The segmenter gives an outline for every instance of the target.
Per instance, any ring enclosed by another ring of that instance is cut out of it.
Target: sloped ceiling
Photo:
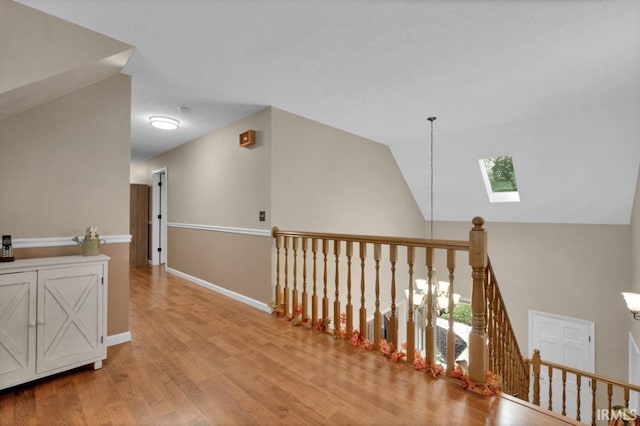
[[[0,69],[0,119],[20,112],[69,92],[96,82],[120,72],[133,52],[133,47],[124,43],[11,1],[0,0],[0,55],[2,59]]]
[[[136,46],[137,51],[124,70],[133,76],[132,125],[132,160],[148,158],[270,105],[389,145],[425,217],[429,219],[429,132],[427,116],[437,116],[434,134],[434,220],[468,220],[475,215],[483,215],[488,221],[629,224],[640,157],[640,3],[636,0],[495,1],[489,0],[427,1],[360,0],[188,1],[148,0],[19,0],[25,4]],[[521,199],[521,203],[489,204],[476,160],[495,155],[513,155]],[[169,114],[183,121],[180,129],[172,133],[154,130],[146,123],[150,114]],[[177,111],[180,104],[192,108],[190,115]]]

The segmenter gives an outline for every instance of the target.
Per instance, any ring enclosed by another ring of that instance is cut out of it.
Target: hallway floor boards
[[[130,276],[130,316],[131,342],[111,347],[102,369],[83,368],[0,392],[0,425],[214,425],[307,425],[547,425],[570,424],[507,398],[482,398],[445,379],[434,379],[404,363],[393,363],[377,353],[355,348],[347,341],[336,341],[329,335],[292,326],[287,322],[184,280],[157,267],[132,268]]]

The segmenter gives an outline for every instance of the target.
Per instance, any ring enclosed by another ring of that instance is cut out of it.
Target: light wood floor
[[[509,399],[480,397],[445,379],[433,379],[404,363],[394,364],[376,352],[368,352],[352,347],[348,341],[336,341],[331,336],[291,326],[286,320],[276,318],[169,274],[156,267],[131,270],[130,326],[132,342],[108,348],[108,358],[100,371],[84,368],[0,392],[0,425],[7,425],[121,425],[207,425],[211,424],[232,425],[326,424],[335,425],[553,425],[566,423]]]

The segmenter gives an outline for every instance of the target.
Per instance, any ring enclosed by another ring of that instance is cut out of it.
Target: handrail
[[[528,401],[529,378],[528,368],[517,341],[506,307],[505,303],[499,288],[497,279],[490,260],[488,259],[485,282],[488,311],[487,315],[489,350],[489,368],[503,378],[503,391]]]
[[[487,371],[486,303],[484,281],[487,258],[487,243],[484,219],[475,216],[468,240],[439,240],[416,238],[312,232],[272,229],[275,246],[275,306],[295,324],[311,324],[320,329],[328,329],[325,325],[331,325],[335,337],[352,338],[354,334],[354,322],[359,325],[357,338],[372,339],[372,346],[378,350],[386,338],[389,345],[400,356],[402,338],[406,347],[406,360],[411,363],[415,359],[428,365],[435,365],[437,358],[436,346],[442,331],[437,324],[438,296],[435,292],[436,285],[427,286],[422,304],[414,306],[414,268],[421,268],[428,281],[435,279],[434,252],[446,251],[450,282],[449,309],[454,309],[453,294],[455,274],[455,251],[468,252],[472,284],[472,317],[468,343],[469,362],[468,377],[474,383],[484,383]],[[455,367],[454,354],[459,347],[455,345],[453,322],[449,320],[449,327],[446,333],[447,374],[451,374]],[[359,322],[354,314],[354,294],[360,297]],[[416,260],[416,251],[424,248],[425,258]],[[406,309],[406,327],[400,324],[403,309]],[[380,309],[381,300],[389,308],[388,315]],[[375,307],[372,323],[366,311]],[[407,330],[406,336],[398,336],[399,328]],[[359,260],[360,267],[353,267],[352,260]],[[353,275],[360,279],[360,285],[354,284]],[[440,353],[445,358],[445,350],[438,347]],[[398,297],[404,290],[408,297]],[[424,359],[421,351],[424,347]]]
[[[394,245],[399,245],[428,248],[449,249],[454,249],[464,251],[469,251],[470,241],[458,240],[425,239],[405,237],[397,237],[364,235],[333,233],[327,233],[300,231],[293,231],[291,230],[283,231],[276,227],[272,228],[272,237],[280,236],[299,237],[358,242],[377,244]]]
[[[592,381],[589,385],[591,394],[592,401],[590,409],[591,413],[591,424],[596,426],[596,422],[599,418],[597,407],[597,397],[598,383],[602,383],[606,385],[607,393],[607,416],[612,417],[614,388],[622,391],[622,396],[625,408],[629,408],[630,394],[631,391],[640,392],[640,386],[605,377],[582,370],[549,361],[542,360],[539,349],[534,349],[534,353],[532,358],[527,360],[527,364],[530,365],[533,373],[533,399],[531,402],[536,405],[541,406],[540,399],[540,381],[541,367],[544,366],[548,368],[549,381],[549,385],[547,394],[548,398],[548,409],[553,410],[553,406],[552,402],[553,398],[551,382],[553,379],[553,370],[558,370],[561,372],[562,388],[562,415],[568,416],[566,409],[566,388],[567,374],[573,374],[576,378],[576,385],[577,389],[576,400],[576,420],[581,421],[581,402],[580,394],[581,382],[583,378]]]

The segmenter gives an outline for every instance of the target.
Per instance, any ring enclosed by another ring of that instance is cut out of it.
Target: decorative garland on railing
[[[461,386],[465,389],[467,389],[485,396],[496,396],[500,389],[500,379],[495,373],[488,371],[485,377],[485,382],[482,384],[477,384],[470,380],[467,374],[462,370],[460,366],[456,366],[452,372],[450,377],[462,380]]]
[[[451,372],[451,378],[461,380],[461,387],[485,396],[496,396],[500,389],[500,380],[497,374],[487,371],[484,384],[477,384],[470,380],[467,374],[459,365]],[[315,327],[318,331],[326,331],[330,329],[331,320],[319,318],[314,325],[309,318],[302,319],[302,308],[299,304],[295,309],[293,315],[286,318],[295,326]],[[413,365],[416,370],[424,370],[435,379],[445,370],[443,366],[426,360],[419,351],[415,349]],[[402,350],[397,351],[393,343],[381,338],[380,343],[380,352],[391,361],[396,362],[406,358],[406,342],[401,345]],[[370,351],[374,346],[372,342],[364,337],[360,331],[354,330],[350,338],[351,345]],[[340,323],[333,331],[334,337],[338,339],[346,339],[346,313],[340,313]],[[273,315],[279,317],[284,315],[284,304],[277,305],[273,303],[269,303]]]
[[[355,330],[352,335],[350,340],[352,345],[367,350],[371,350],[373,347],[373,342],[372,342],[364,337],[358,330]]]

